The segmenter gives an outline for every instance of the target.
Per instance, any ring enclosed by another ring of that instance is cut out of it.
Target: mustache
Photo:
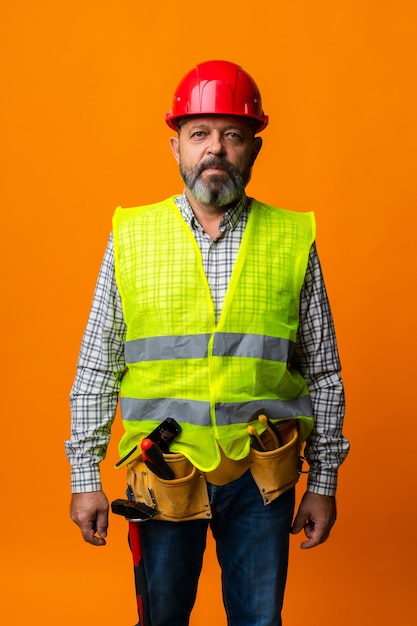
[[[237,173],[239,175],[238,170],[231,164],[227,161],[223,159],[213,157],[202,163],[198,166],[195,172],[195,178],[198,178],[205,169],[212,169],[210,168],[218,169],[222,169],[228,172],[231,177],[235,178]]]

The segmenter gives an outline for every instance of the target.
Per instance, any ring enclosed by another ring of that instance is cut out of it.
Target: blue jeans
[[[289,533],[294,510],[294,489],[289,490],[266,507],[248,470],[241,478],[221,487],[208,485],[213,516],[210,522],[203,520],[180,522],[160,522],[153,520],[142,524],[143,557],[148,590],[152,626],[187,626],[195,600],[206,542],[207,531],[210,524],[216,544],[217,557],[222,571],[223,598],[229,626],[281,626],[281,614],[288,563]]]

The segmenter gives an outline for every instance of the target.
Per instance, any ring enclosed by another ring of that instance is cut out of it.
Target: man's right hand
[[[72,495],[70,510],[71,519],[80,527],[82,535],[85,541],[95,546],[101,546],[106,544],[105,537],[107,536],[109,503],[106,496],[103,491],[95,491],[97,492],[77,493]]]

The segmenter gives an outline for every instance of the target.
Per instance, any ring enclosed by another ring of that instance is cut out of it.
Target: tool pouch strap
[[[263,442],[268,451],[262,452],[252,448],[250,454],[250,470],[254,480],[258,487],[265,505],[269,504],[297,483],[299,476],[298,471],[298,457],[300,449],[300,442],[298,430],[295,420],[289,420],[276,425],[284,443],[281,447],[270,450],[271,440],[270,434],[266,431],[260,436]]]
[[[164,454],[165,461],[171,466],[176,478],[172,480],[165,480],[158,477],[146,466],[144,462],[140,459],[128,465],[128,482],[133,490],[136,501],[145,503],[149,506],[155,506],[160,512],[156,519],[163,521],[184,521],[200,519],[210,520],[212,516],[205,475],[196,468],[181,454]]]

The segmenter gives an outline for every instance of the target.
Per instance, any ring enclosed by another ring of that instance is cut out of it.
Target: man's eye
[[[227,132],[227,137],[229,137],[231,139],[238,141],[242,141],[242,138],[240,134],[235,132],[229,132],[228,134]]]
[[[204,137],[204,131],[195,131],[191,136],[191,137],[196,138],[200,138]]]

